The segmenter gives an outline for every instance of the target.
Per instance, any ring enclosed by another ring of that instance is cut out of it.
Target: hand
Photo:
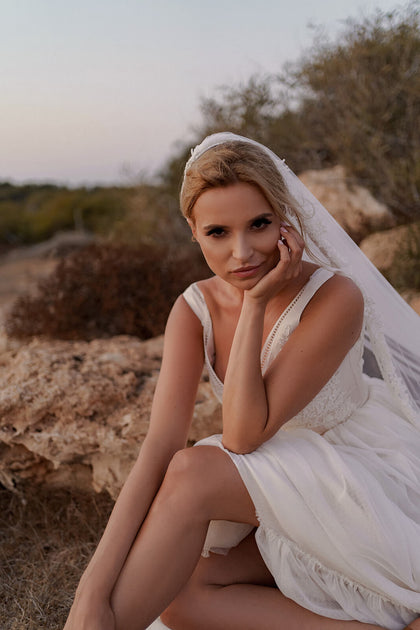
[[[116,627],[114,614],[108,600],[101,600],[94,605],[91,598],[87,598],[76,595],[76,597],[63,630],[115,630]]]
[[[280,232],[281,236],[278,242],[279,256],[279,261],[275,267],[259,280],[257,284],[251,289],[246,291],[247,296],[252,299],[257,301],[266,303],[292,280],[300,275],[302,268],[302,257],[304,249],[304,242],[301,236],[296,229],[288,225],[280,227]]]

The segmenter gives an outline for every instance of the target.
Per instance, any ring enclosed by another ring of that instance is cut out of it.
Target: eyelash
[[[266,217],[262,217],[258,219],[257,219],[254,221],[253,226],[257,227],[256,226],[257,223],[260,224],[259,228],[256,229],[260,229],[262,226],[263,225],[269,225],[273,222]]]
[[[262,229],[264,225],[265,226],[269,225],[273,222],[266,217],[257,218],[253,223],[251,227],[255,227],[258,230]],[[216,227],[207,232],[206,236],[212,236],[215,238],[221,238],[225,233],[223,228]]]

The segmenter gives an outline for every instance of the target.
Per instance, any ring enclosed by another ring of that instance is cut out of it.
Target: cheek
[[[280,258],[280,252],[278,247],[278,243],[279,233],[275,232],[268,235],[266,240],[264,244],[264,252],[267,257],[272,261],[273,265],[277,264]]]
[[[273,252],[272,253],[278,252],[278,241],[280,234],[280,232],[276,230],[270,230],[270,232],[266,234],[263,245],[264,248],[267,253]]]
[[[224,259],[222,250],[224,249],[217,244],[207,243],[209,242],[204,243],[199,241],[202,253],[208,265],[213,272]]]

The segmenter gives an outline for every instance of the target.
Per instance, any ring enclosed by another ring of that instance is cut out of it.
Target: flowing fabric
[[[205,152],[220,144],[241,141],[255,143],[272,158],[299,208],[305,229],[305,241],[321,265],[276,322],[261,352],[261,368],[263,375],[299,323],[302,312],[320,287],[336,273],[351,277],[362,290],[365,301],[364,327],[360,336],[335,373],[314,399],[271,438],[250,454],[240,455],[224,449],[220,435],[209,436],[195,446],[212,445],[223,450],[235,465],[254,503],[259,523],[255,536],[260,553],[282,593],[306,608],[327,617],[344,620],[353,619],[382,626],[390,630],[400,630],[420,614],[420,319],[385,280],[342,229],[281,160],[265,147],[245,138],[228,133],[210,135],[194,150],[185,170]],[[222,402],[224,386],[213,369],[215,353],[211,315],[198,284],[193,284],[184,293],[184,298],[202,323],[205,362],[215,394]],[[252,531],[249,525],[224,521],[211,521],[202,554],[226,553]],[[149,629],[166,628],[157,621]]]
[[[259,522],[255,537],[260,552],[282,593],[306,608],[327,617],[346,620],[352,619],[380,625],[391,630],[400,630],[420,613],[420,440],[420,431],[403,416],[386,383],[363,374],[363,333],[331,379],[310,403],[268,440],[253,452],[245,455],[235,454],[223,448],[220,434],[203,439],[195,446],[210,445],[223,449],[236,466],[253,501]],[[276,322],[261,352],[262,372],[267,369],[299,323],[302,312],[320,286],[334,274],[329,270],[319,268]],[[185,299],[202,323],[206,365],[215,394],[222,400],[223,384],[214,372],[214,349],[211,319],[202,293],[197,285],[191,285],[184,293]],[[248,525],[223,521],[211,521],[203,552],[226,553],[253,529]]]
[[[322,205],[310,192],[288,167],[286,163],[265,146],[249,139],[226,131],[208,136],[194,149],[185,169],[186,174],[191,164],[207,151],[221,144],[239,142],[246,142],[256,146],[269,155],[282,177],[301,214],[305,230],[305,240],[309,250],[324,266],[353,279],[362,291],[365,299],[366,309],[365,348],[367,356],[374,355],[377,366],[383,377],[388,383],[404,414],[415,424],[420,424],[420,318],[414,311],[399,295]],[[365,361],[365,370],[372,370],[372,361]],[[290,222],[295,222],[291,215]]]

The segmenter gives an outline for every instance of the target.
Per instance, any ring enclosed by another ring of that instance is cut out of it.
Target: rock
[[[406,238],[407,234],[411,226],[399,226],[397,227],[372,234],[363,239],[359,245],[362,251],[381,272],[387,271],[391,266],[395,256],[398,252],[400,245]]]
[[[420,315],[420,292],[408,290],[408,291],[403,291],[402,296],[407,302],[415,311],[417,313]]]
[[[395,223],[394,218],[388,208],[376,200],[366,188],[352,183],[346,176],[345,168],[339,165],[329,169],[305,171],[299,177],[304,184],[325,207],[336,220],[358,244],[362,238],[375,231],[392,227]]]
[[[420,291],[416,293],[411,295],[408,301],[408,302],[413,309],[420,315]]]
[[[0,482],[12,489],[16,483],[30,479],[41,483],[80,489],[107,490],[112,497],[116,497],[137,455],[148,428],[151,403],[160,367],[163,342],[161,337],[143,342],[131,337],[119,337],[83,342],[34,340],[27,345],[5,347],[0,356]],[[221,414],[219,405],[211,392],[209,383],[204,375],[199,387],[193,421],[189,438],[193,442],[206,435],[220,431]]]

